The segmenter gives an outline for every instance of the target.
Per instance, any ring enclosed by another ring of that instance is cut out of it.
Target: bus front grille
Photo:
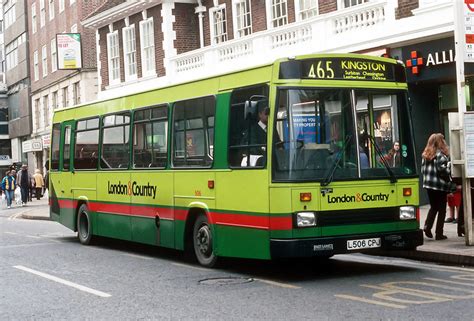
[[[326,211],[318,212],[318,226],[331,226],[353,224],[362,224],[383,223],[399,221],[399,207],[392,207],[388,208],[376,208],[368,209],[348,210]]]

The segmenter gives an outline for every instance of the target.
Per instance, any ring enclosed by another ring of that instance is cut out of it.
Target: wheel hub
[[[198,247],[200,252],[205,255],[209,255],[209,254],[211,247],[211,236],[209,228],[207,225],[202,225],[199,229],[196,236],[197,242]]]

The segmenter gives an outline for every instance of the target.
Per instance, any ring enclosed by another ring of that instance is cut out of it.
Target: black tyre
[[[193,242],[194,252],[197,259],[200,264],[206,267],[212,267],[216,264],[217,258],[214,253],[213,248],[213,237],[211,228],[205,215],[199,215],[194,224],[193,231]]]
[[[78,211],[77,218],[77,224],[78,238],[81,244],[86,245],[88,245],[92,243],[93,236],[92,233],[92,227],[91,218],[89,214],[88,209],[86,204],[82,204],[79,209]]]

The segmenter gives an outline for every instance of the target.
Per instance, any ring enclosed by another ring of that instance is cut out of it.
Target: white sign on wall
[[[82,68],[82,60],[81,39],[81,35],[78,33],[64,33],[62,34],[57,34],[56,37],[57,48],[58,64],[58,69],[67,70],[78,69]]]
[[[464,0],[463,12],[464,18],[465,45],[465,62],[474,62],[474,0]]]
[[[465,142],[466,176],[474,179],[474,112],[465,112],[464,115],[464,126]]]
[[[42,151],[43,149],[42,140],[40,139],[31,139],[33,140],[28,140],[23,142],[22,145],[22,149],[23,153],[26,153],[36,151]]]

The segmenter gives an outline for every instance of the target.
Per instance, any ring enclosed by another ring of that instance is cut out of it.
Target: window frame
[[[31,18],[32,28],[32,34],[35,34],[37,31],[37,21],[36,6],[36,2],[33,2],[31,6],[31,12],[32,20]]]
[[[74,126],[73,134],[74,140],[74,145],[72,150],[73,154],[72,165],[72,170],[75,171],[97,171],[99,167],[101,155],[100,156],[101,144],[101,131],[100,127],[101,123],[101,117],[99,116],[92,116],[90,117],[82,118],[75,121]],[[97,156],[98,154],[97,164],[95,168],[76,168],[76,155],[77,137],[77,133],[80,132],[90,131],[93,130],[98,130],[98,141]],[[98,126],[95,128],[87,129],[89,128],[78,130],[78,126],[79,122],[91,120],[93,120],[94,119],[98,119]]]
[[[41,56],[42,66],[42,78],[44,78],[48,75],[48,71],[47,56],[48,56],[47,51],[47,45],[43,45],[42,48],[41,52],[42,52]]]
[[[45,4],[45,0],[39,0],[40,2],[40,28],[43,28],[45,26],[46,22],[46,15]]]
[[[212,128],[214,129],[213,136],[213,145],[215,145],[215,122],[217,106],[217,95],[204,95],[206,96],[195,97],[188,99],[176,101],[172,103],[171,113],[170,118],[171,141],[170,152],[170,167],[174,169],[208,169],[213,168],[214,164],[215,156],[215,152],[213,152],[212,158],[208,166],[198,165],[193,165],[187,164],[186,149],[185,151],[184,164],[175,164],[175,157],[176,133],[175,128],[176,118],[175,114],[176,110],[176,104],[178,104],[201,99],[212,98],[213,102],[214,112],[214,125]],[[203,120],[203,132],[207,135],[209,130],[207,118],[204,114],[199,118]],[[209,136],[205,137],[204,152],[210,151]],[[207,155],[203,155],[201,158],[203,161]],[[186,126],[184,130],[186,136]],[[213,151],[216,149],[213,147]]]
[[[62,132],[61,127],[62,129],[62,124],[60,123],[55,123],[52,125],[51,140],[51,153],[50,157],[51,161],[50,162],[50,166],[49,170],[51,171],[58,172],[61,170],[60,164],[61,154],[61,142]],[[53,167],[54,162],[53,158],[54,154],[54,145],[58,139],[59,138],[57,150],[58,154],[57,162],[57,166]],[[59,130],[59,135],[55,136],[55,130]]]
[[[134,109],[132,115],[133,119],[132,124],[132,138],[131,169],[136,170],[163,169],[169,168],[170,163],[170,159],[169,155],[171,138],[170,140],[170,127],[171,107],[169,103],[164,103],[162,104],[154,105],[142,107],[137,109]],[[137,140],[136,133],[134,129],[136,124],[152,123],[156,122],[165,118],[151,118],[144,120],[135,121],[135,113],[146,110],[152,110],[156,108],[166,108],[166,120],[167,125],[166,138],[166,163],[164,167],[159,166],[155,167],[135,167],[135,141]]]
[[[129,110],[124,110],[126,111],[114,112],[106,114],[100,116],[99,121],[99,142],[98,161],[98,165],[96,169],[106,171],[119,171],[128,170],[132,169],[132,155],[133,139],[132,135],[133,133],[132,129],[133,125],[132,112]],[[101,163],[103,157],[104,139],[104,129],[122,127],[129,125],[128,134],[128,166],[121,168],[102,168]],[[104,119],[109,116],[121,116],[124,115],[129,115],[129,120],[128,124],[118,124],[104,126],[103,122]]]
[[[295,13],[296,21],[303,21],[314,18],[318,16],[319,16],[319,4],[317,0],[295,0]],[[301,1],[305,2],[307,1],[312,2],[310,1],[314,1],[316,2],[316,6],[311,8],[312,7],[303,10],[301,7]],[[314,9],[315,13],[312,16],[304,18],[302,17],[303,13],[313,12]]]
[[[55,11],[54,0],[48,0],[48,5],[49,17],[49,21],[52,21],[55,17]]]
[[[231,169],[242,170],[246,170],[263,169],[267,168],[268,160],[268,152],[265,158],[265,163],[261,166],[241,166],[243,165],[235,166],[231,165],[230,161],[231,157],[231,150],[233,146],[238,146],[234,149],[243,149],[249,151],[250,149],[249,144],[245,145],[231,145],[231,140],[232,118],[231,120],[232,114],[231,110],[233,103],[233,96],[236,91],[240,91],[249,90],[255,89],[255,91],[260,90],[261,92],[265,92],[263,96],[267,96],[268,101],[270,102],[270,87],[268,83],[260,83],[242,87],[233,88],[231,95],[230,94],[229,104],[227,136],[228,145],[227,146],[227,153],[228,167]],[[272,138],[267,134],[266,150],[268,151],[269,141],[271,142]],[[238,147],[240,146],[248,146],[246,147]],[[269,128],[268,124],[266,128]]]
[[[253,34],[253,29],[251,4],[251,0],[232,0],[232,6],[233,24],[234,38],[237,39]],[[250,25],[244,28],[239,29],[238,26],[239,21],[244,22],[246,21],[245,16],[246,18],[247,14],[250,20]],[[239,11],[236,6],[244,4],[248,11],[245,12],[244,15],[239,15]],[[246,30],[249,30],[247,35]],[[243,30],[243,35],[242,33]]]
[[[154,21],[153,16],[139,22],[140,45],[141,59],[142,73],[142,77],[152,76],[156,76],[156,63],[155,56]],[[152,33],[146,36],[149,38],[151,37],[151,45],[145,47],[145,37],[144,30],[146,24],[151,24],[151,28],[147,29]],[[148,69],[146,68],[148,58],[151,62],[152,68]],[[148,51],[152,53],[149,58],[147,55],[147,49],[152,49]]]
[[[288,4],[288,0],[266,0],[265,3],[266,3],[267,23],[267,29],[273,29],[281,27],[289,24]],[[278,18],[275,18],[273,14],[274,12],[274,7],[277,5],[274,5],[274,1],[279,1],[280,3],[284,3],[285,11],[285,15],[282,16]],[[284,23],[279,24],[278,20],[281,20],[279,19],[284,19]],[[275,27],[274,22],[278,22],[276,26]]]
[[[107,33],[107,53],[108,71],[108,75],[109,85],[119,84],[121,81],[121,73],[120,58],[120,54],[119,37],[118,30]],[[111,57],[112,52],[112,48],[111,44],[112,42],[111,38],[114,38],[114,51],[116,54],[116,56]],[[112,67],[115,60],[117,63],[117,68],[115,69]],[[117,78],[112,78],[114,75],[114,70],[116,70]]]
[[[123,45],[124,62],[125,82],[129,81],[136,80],[138,76],[137,54],[136,41],[136,35],[135,26],[136,25],[132,24],[122,29]],[[131,37],[129,40],[127,34],[133,35],[133,40]],[[132,68],[134,69],[134,73],[130,73]],[[133,58],[133,63],[130,62],[132,56]]]
[[[38,55],[38,51],[36,49],[33,54],[34,73],[34,81],[38,81],[39,79],[39,64],[38,59],[39,59]]]
[[[227,11],[225,2],[224,3],[217,6],[210,8],[209,11],[210,35],[211,37],[211,45],[216,45],[228,41]],[[224,19],[217,23],[214,14],[219,11],[220,11],[223,10],[224,14]],[[225,27],[225,32],[221,34],[217,35],[216,33],[215,26],[216,28],[220,22],[221,26]],[[221,38],[222,36],[223,40],[217,40]]]
[[[55,72],[57,71],[58,63],[57,58],[56,37],[53,37],[50,42],[51,60],[51,73]]]

